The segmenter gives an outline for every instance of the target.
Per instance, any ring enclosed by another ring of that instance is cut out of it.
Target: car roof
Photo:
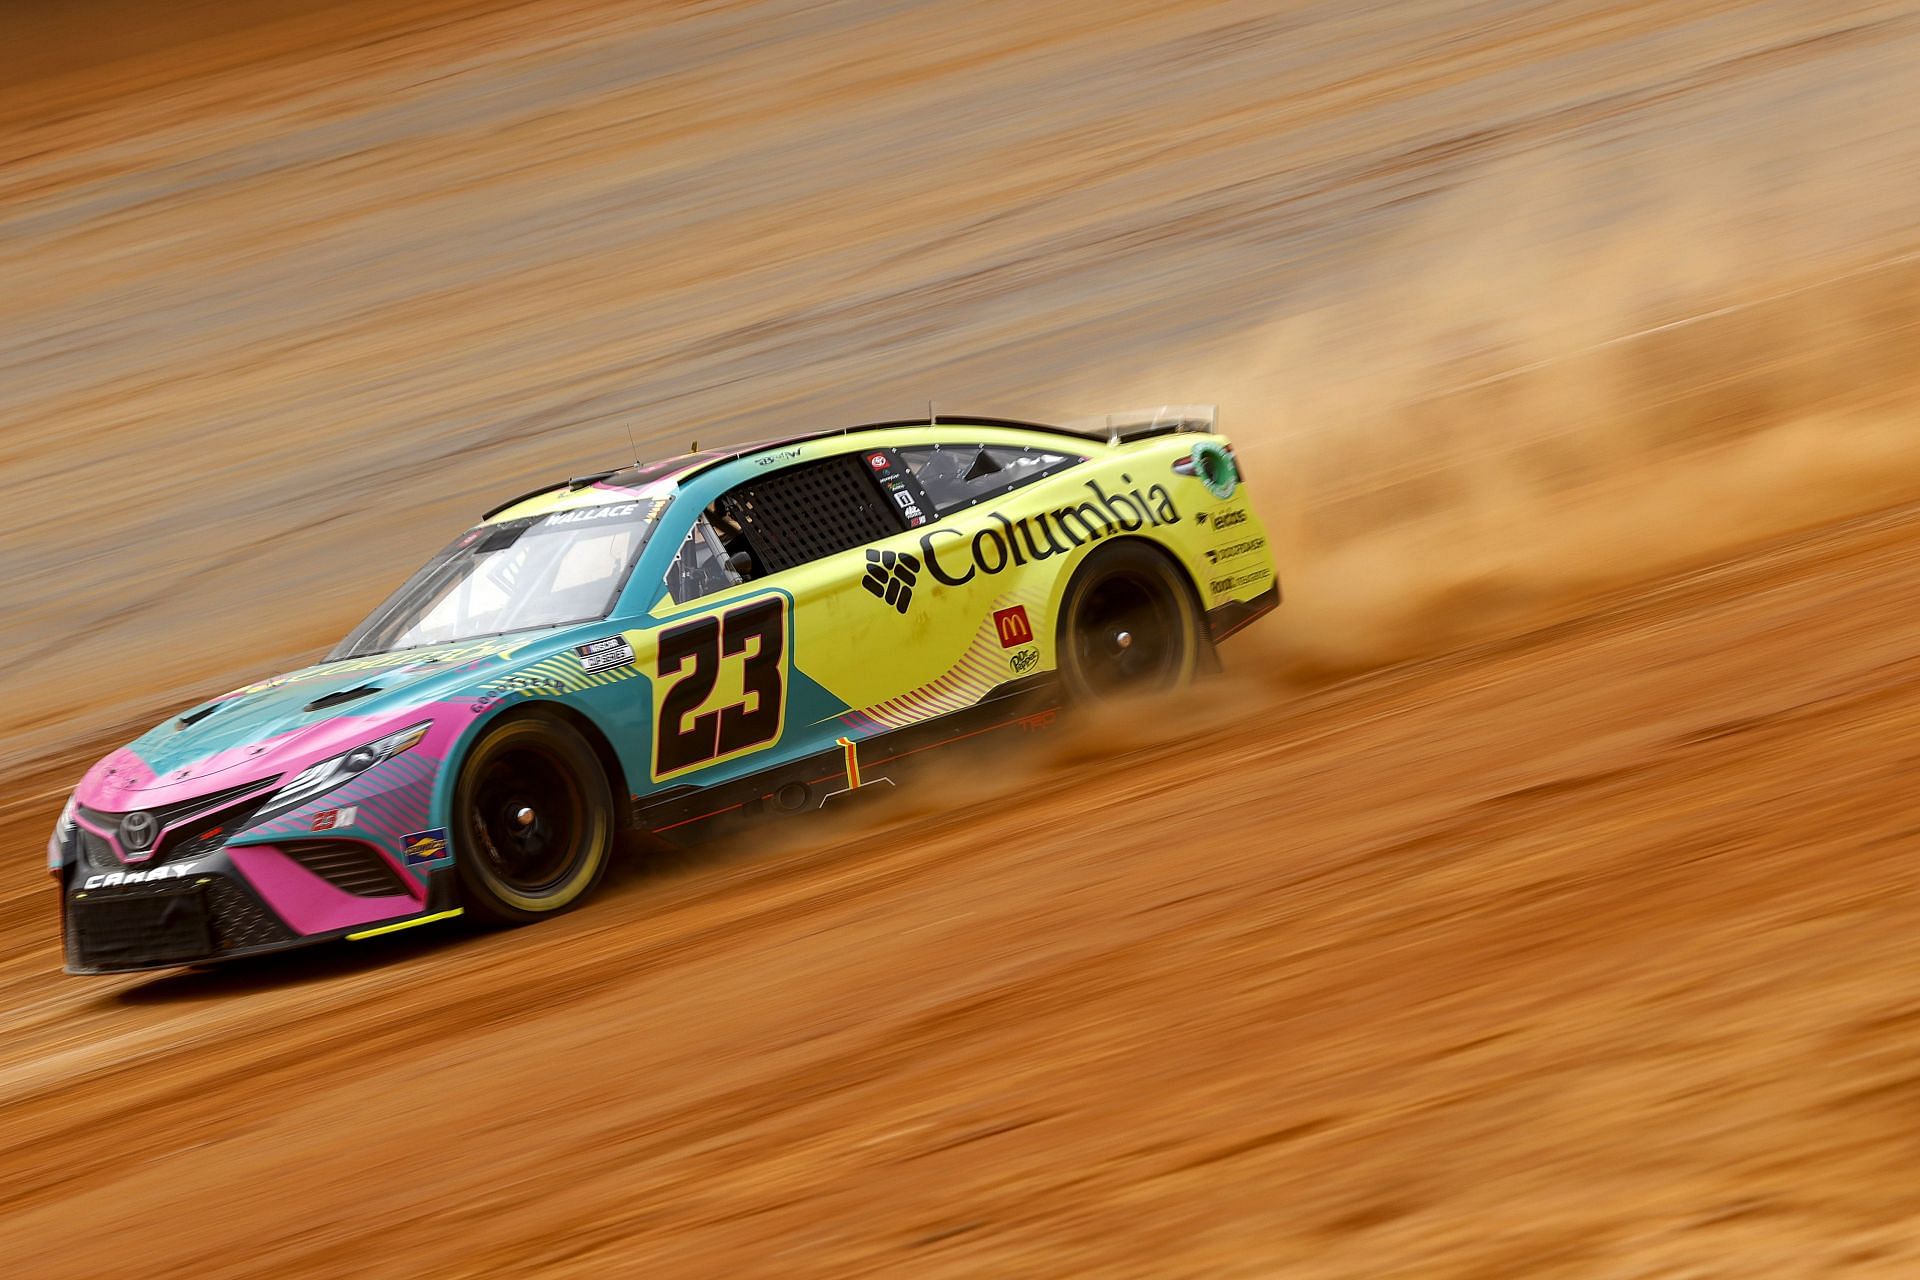
[[[1213,431],[1217,418],[1213,406],[1162,406],[1157,409],[1111,414],[1057,425],[997,417],[960,415],[884,421],[789,435],[710,450],[697,450],[664,459],[547,484],[493,508],[482,517],[483,522],[497,522],[574,508],[669,496],[676,487],[707,471],[753,455],[824,439],[873,432],[928,432],[959,428],[992,428],[1028,431],[1041,435],[1118,444],[1177,432]]]

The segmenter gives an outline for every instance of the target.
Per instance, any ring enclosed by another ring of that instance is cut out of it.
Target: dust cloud
[[[1678,162],[1629,202],[1616,195],[1624,175],[1558,164],[1486,174],[1385,246],[1379,266],[1346,295],[1261,330],[1193,369],[1155,371],[1156,382],[1215,389],[1275,542],[1288,595],[1281,622],[1254,640],[1287,683],[1339,675],[1536,625],[1619,585],[1676,571],[1743,545],[1920,495],[1920,389],[1910,352],[1920,309],[1920,256],[1907,252],[1849,253],[1849,225],[1791,216],[1803,193],[1742,185],[1739,169],[1724,159],[1688,171]],[[1831,184],[1823,195],[1838,209],[1875,207],[1870,194]]]

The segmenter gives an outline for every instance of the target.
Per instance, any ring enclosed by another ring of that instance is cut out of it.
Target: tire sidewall
[[[570,910],[588,898],[604,876],[611,859],[617,833],[611,787],[593,749],[580,732],[555,716],[533,712],[519,714],[492,724],[467,752],[454,791],[451,824],[456,869],[464,903],[474,915],[498,923],[523,924]],[[489,875],[473,831],[473,785],[490,758],[503,751],[536,743],[553,752],[571,773],[583,792],[586,828],[582,855],[565,878],[548,891],[536,896],[520,892]]]
[[[1131,691],[1145,694],[1172,690],[1186,686],[1200,670],[1205,639],[1197,604],[1185,574],[1167,553],[1142,538],[1126,538],[1100,546],[1076,569],[1063,595],[1056,630],[1058,665],[1068,702],[1079,704],[1095,704],[1109,696],[1095,692],[1081,668],[1074,634],[1076,617],[1087,595],[1109,578],[1128,572],[1157,582],[1174,604],[1180,650],[1177,668],[1159,689]]]

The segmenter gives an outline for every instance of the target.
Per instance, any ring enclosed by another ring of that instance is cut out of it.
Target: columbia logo
[[[890,551],[867,550],[867,569],[862,584],[867,591],[896,608],[901,614],[905,614],[910,606],[912,591],[921,567],[920,561],[912,554]]]

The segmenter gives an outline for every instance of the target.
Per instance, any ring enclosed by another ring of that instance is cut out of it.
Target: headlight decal
[[[422,722],[307,767],[285,784],[252,819],[254,826],[276,818],[314,801],[356,778],[368,770],[409,750],[423,740],[431,726],[431,721]]]
[[[75,812],[78,798],[74,795],[70,795],[58,818],[53,836],[48,845],[48,869],[57,873],[64,863],[67,854],[78,834]]]

